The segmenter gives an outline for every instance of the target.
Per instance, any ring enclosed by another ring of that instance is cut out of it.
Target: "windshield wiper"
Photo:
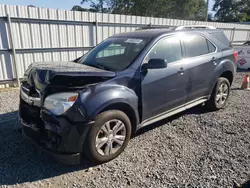
[[[109,71],[110,71],[112,70],[108,67],[98,64],[90,64],[89,66],[95,67],[101,69]]]

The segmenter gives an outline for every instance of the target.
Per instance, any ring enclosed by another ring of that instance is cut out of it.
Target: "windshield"
[[[83,56],[78,62],[87,65],[100,68],[102,69],[114,71],[120,71],[126,69],[132,62],[147,44],[149,41],[149,39],[127,38],[121,37],[123,38],[110,38],[106,40],[93,49],[88,53]]]

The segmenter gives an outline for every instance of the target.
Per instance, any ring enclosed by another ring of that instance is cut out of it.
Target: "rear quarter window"
[[[215,33],[210,33],[212,36],[221,42],[225,45],[227,46],[231,46],[231,45],[229,40],[223,32],[213,32]]]
[[[207,43],[210,54],[211,53],[216,51],[216,47],[208,40],[207,39]]]

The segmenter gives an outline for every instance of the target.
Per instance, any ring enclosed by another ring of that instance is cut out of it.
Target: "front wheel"
[[[214,110],[218,110],[224,107],[225,106],[229,96],[230,92],[230,84],[228,80],[228,79],[222,77],[218,79],[216,84],[214,88],[210,98],[206,105],[209,109]]]
[[[116,110],[111,110],[102,113],[98,115],[95,121],[95,124],[91,127],[86,139],[83,150],[86,157],[90,160],[96,163],[102,163],[107,162],[117,157],[124,150],[127,145],[131,135],[131,123],[128,117],[124,112]]]

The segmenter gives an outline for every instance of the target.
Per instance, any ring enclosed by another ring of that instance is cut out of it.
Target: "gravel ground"
[[[155,187],[159,188],[164,187],[233,187],[237,184],[242,184],[250,179],[250,127],[249,123],[250,119],[250,91],[244,91],[237,89],[240,85],[245,72],[239,72],[233,85],[230,99],[226,108],[217,112],[207,112],[201,107],[197,107],[187,111],[179,115],[155,124],[140,131],[130,142],[126,150],[116,159],[108,163],[97,166],[92,166],[87,160],[83,165],[77,166],[68,166],[60,164],[46,155],[36,147],[25,142],[20,132],[17,120],[18,98],[18,90],[13,90],[0,92],[0,184],[4,187],[107,187]]]

